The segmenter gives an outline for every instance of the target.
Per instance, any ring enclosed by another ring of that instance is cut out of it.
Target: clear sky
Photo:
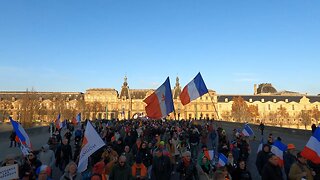
[[[91,0],[87,1],[73,0],[0,0],[0,91],[25,90],[32,87],[37,91],[68,91],[83,92],[90,88],[113,88],[120,90],[125,74],[131,89],[157,88],[169,75],[172,89],[178,75],[182,87],[187,83],[200,71],[208,88],[215,90],[220,94],[253,94],[253,84],[268,82],[273,84],[277,90],[288,90],[311,94],[320,94],[320,0],[314,0]]]

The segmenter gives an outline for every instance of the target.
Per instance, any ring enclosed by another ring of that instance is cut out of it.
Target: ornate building
[[[32,120],[39,119],[47,121],[55,119],[58,113],[61,113],[62,118],[72,119],[79,111],[83,114],[82,118],[93,119],[123,119],[134,118],[145,115],[145,103],[142,101],[153,92],[153,89],[130,89],[128,83],[127,77],[125,77],[120,93],[116,89],[108,88],[100,88],[88,89],[85,93],[73,92],[0,92],[0,120],[4,120],[10,114],[14,119],[23,120],[22,116],[26,116],[26,112],[33,111],[30,116]],[[230,95],[216,94],[214,90],[209,90],[209,93],[193,101],[185,106],[181,104],[179,97],[182,90],[177,76],[174,88],[172,90],[175,112],[170,114],[167,118],[174,119],[219,119],[234,120],[231,115],[233,100],[234,97],[242,97],[248,105],[253,105],[257,107],[258,111],[258,116],[248,121],[272,123],[277,119],[284,124],[300,124],[302,119],[301,112],[320,108],[320,95],[313,96],[287,91],[278,92],[272,85],[267,83],[254,86],[254,95]],[[284,118],[276,115],[279,108],[286,109],[287,114]],[[312,122],[316,124],[319,119],[311,118]]]

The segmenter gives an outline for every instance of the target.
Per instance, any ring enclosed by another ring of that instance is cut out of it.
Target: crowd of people
[[[221,180],[249,180],[253,179],[247,165],[251,150],[249,137],[244,136],[237,128],[229,133],[214,121],[203,120],[199,121],[176,121],[154,120],[125,120],[121,121],[111,120],[100,120],[92,122],[97,132],[105,143],[105,145],[89,157],[87,169],[81,173],[77,172],[77,168],[86,122],[78,125],[74,125],[68,122],[65,128],[60,129],[50,126],[52,134],[47,143],[40,150],[31,152],[23,158],[21,162],[15,160],[14,156],[10,155],[2,162],[2,166],[13,164],[19,164],[19,171],[20,179],[30,179],[49,180],[54,177],[53,167],[57,169],[62,173],[60,180],[76,180],[81,179],[104,180],[123,180],[127,179],[140,180],[146,179],[163,180],[177,179],[186,180],[212,179]],[[262,179],[306,179],[318,178],[317,165],[308,163],[299,152],[296,157],[293,152],[295,148],[293,144],[288,144],[288,149],[284,156],[284,175],[280,166],[278,157],[270,151],[274,139],[270,133],[268,140],[256,157],[256,167]],[[219,153],[223,153],[227,160],[224,166],[219,165]],[[213,150],[214,157],[208,156],[208,150]],[[263,130],[260,125],[261,134],[263,135]]]

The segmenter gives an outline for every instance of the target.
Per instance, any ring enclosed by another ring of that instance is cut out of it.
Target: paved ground
[[[285,144],[291,143],[295,144],[297,150],[302,150],[302,149],[305,145],[310,137],[311,133],[303,135],[297,135],[293,133],[283,133],[281,132],[281,128],[280,128],[276,131],[272,131],[272,132],[267,129],[265,129],[265,140],[269,133],[273,133],[273,137],[277,137],[280,136]],[[257,138],[254,140],[252,139],[250,143],[251,147],[251,153],[249,157],[248,166],[248,168],[252,174],[253,178],[253,179],[257,180],[261,179],[260,178],[256,169],[255,164],[256,157],[257,153],[257,149],[259,145],[261,137],[260,133],[257,129],[253,129]],[[14,154],[18,156],[22,154],[19,148],[9,148],[9,140],[7,141],[1,141],[0,144],[0,151],[1,149],[0,158],[0,162],[4,159],[6,155],[10,154]],[[34,149],[39,149],[42,145],[46,143],[49,137],[49,133],[43,133],[41,134],[35,134],[30,137],[31,140],[33,145]],[[236,127],[232,125],[228,125],[223,123],[221,123],[222,126],[230,136],[231,133],[234,128],[242,128],[240,127]],[[58,179],[61,175],[61,172],[57,169],[53,169],[54,179]],[[175,176],[171,179],[176,179],[178,175],[173,175]]]

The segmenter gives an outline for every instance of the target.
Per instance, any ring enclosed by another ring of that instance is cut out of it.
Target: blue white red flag
[[[283,157],[284,152],[287,150],[287,146],[280,141],[278,140],[274,141],[274,142],[271,148],[271,152],[275,154],[279,159],[279,164],[282,168],[284,164]]]
[[[218,165],[220,167],[225,166],[227,164],[228,160],[226,156],[224,154],[220,153],[219,152]]]
[[[169,76],[164,83],[153,93],[144,100],[144,101],[147,105],[145,108],[147,115],[149,118],[158,119],[166,117],[168,114],[174,111],[174,108],[172,94],[169,78]]]
[[[61,129],[63,127],[63,123],[60,121],[60,117],[61,117],[60,113],[59,113],[57,118],[55,122],[55,125],[57,129]]]
[[[251,128],[248,124],[245,124],[244,127],[243,131],[242,129],[242,134],[245,136],[250,136],[254,134],[253,130]]]
[[[199,72],[194,79],[185,86],[182,91],[180,95],[180,99],[182,104],[185,105],[189,103],[193,100],[194,100],[203,95],[209,92],[206,86],[200,73],[201,72]]]
[[[28,135],[25,131],[23,127],[17,122],[15,121],[10,117],[9,118],[11,123],[15,132],[16,132],[16,134],[19,139],[19,140],[24,147],[25,148],[30,150],[32,149],[32,145],[30,139]],[[25,152],[23,151],[22,151],[23,153]]]
[[[301,153],[302,156],[316,164],[320,164],[320,127],[317,127],[315,131],[312,136],[311,136],[309,140],[304,148]]]

